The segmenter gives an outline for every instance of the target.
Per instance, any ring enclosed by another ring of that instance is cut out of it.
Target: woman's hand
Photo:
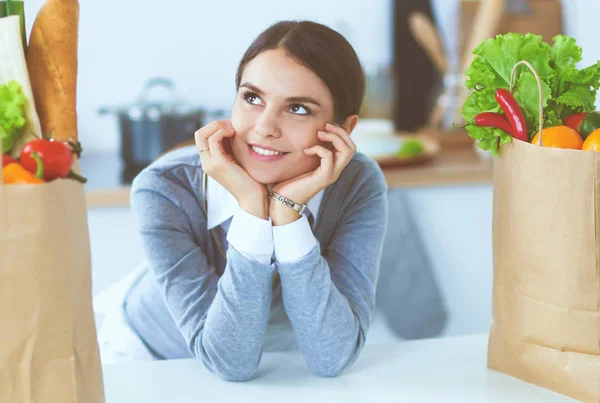
[[[321,165],[314,170],[295,178],[274,185],[271,190],[299,204],[305,204],[323,189],[336,181],[356,152],[356,146],[346,131],[340,126],[327,123],[324,131],[318,131],[317,135],[320,141],[330,142],[333,146],[331,150],[320,145],[316,145],[304,150],[306,155],[318,155],[321,159]],[[278,202],[272,202],[268,209],[274,225],[284,225],[299,219],[298,213]]]
[[[231,152],[229,141],[236,135],[230,121],[222,120],[212,122],[195,132],[195,142],[198,149],[204,172],[217,181],[235,197],[242,209],[255,216],[267,220],[269,203],[267,197],[266,186],[257,182],[240,166],[236,163]]]

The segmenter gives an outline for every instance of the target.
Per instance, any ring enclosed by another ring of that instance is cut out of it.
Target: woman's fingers
[[[225,152],[222,143],[225,138],[233,137],[235,133],[234,129],[230,128],[221,128],[208,138],[208,147],[210,151],[211,158],[214,165],[224,165],[228,163],[232,160],[231,156]]]
[[[242,200],[256,200],[260,201],[261,197],[264,192],[264,185],[260,184],[251,178],[247,172],[240,166],[236,163],[230,150],[230,139],[234,137],[236,133],[230,121],[216,121],[207,125],[195,132],[195,140],[199,154],[203,171],[208,175],[218,182],[234,196],[239,203]],[[260,208],[265,208],[262,204]]]
[[[336,152],[334,160],[334,166],[337,174],[339,174],[351,159],[354,154],[354,152],[338,133],[329,132],[325,132],[319,131],[318,135],[320,139],[331,142],[335,148]]]
[[[208,148],[208,143],[206,138],[204,137],[203,132],[203,128],[198,130],[194,133],[195,143],[198,151],[201,153],[199,150],[206,148]]]
[[[335,133],[339,135],[352,151],[353,152],[355,152],[357,147],[356,146],[352,139],[351,139],[349,134],[341,127],[330,123],[326,123],[326,129],[327,131]]]
[[[305,154],[310,155],[318,155],[321,159],[321,169],[327,176],[328,181],[332,179],[334,174],[333,169],[333,152],[320,145],[317,145],[304,150]]]
[[[223,120],[219,121],[213,121],[195,132],[194,136],[201,163],[204,171],[211,176],[214,171],[215,165],[221,165],[225,163],[227,159],[224,155],[221,143],[223,136],[224,138],[223,131],[232,132],[227,134],[231,136],[235,133],[230,121]],[[213,141],[211,143],[210,139],[216,136],[218,132],[217,142]]]
[[[326,132],[322,131],[318,131],[318,135],[319,139],[330,142],[334,145],[335,149],[339,151],[350,151],[348,144],[336,133]]]
[[[196,131],[194,136],[196,145],[199,150],[205,148],[209,148],[208,139],[220,129],[232,128],[231,121],[225,120],[218,120],[210,123]]]

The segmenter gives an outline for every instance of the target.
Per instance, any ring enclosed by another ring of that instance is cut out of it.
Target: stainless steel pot
[[[123,107],[101,107],[97,112],[102,115],[109,114],[116,114],[118,118],[121,138],[122,178],[122,183],[130,183],[138,173],[152,162],[162,153],[181,143],[193,138],[194,132],[205,124],[206,110],[202,108],[192,108],[178,94],[174,84],[170,79],[162,77],[156,77],[147,81],[137,100],[131,105]],[[166,88],[169,99],[151,100],[150,95],[158,86]],[[211,114],[219,116],[223,112],[217,111]]]

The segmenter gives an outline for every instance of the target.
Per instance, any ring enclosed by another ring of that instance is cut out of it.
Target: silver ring
[[[207,151],[210,149],[208,148],[202,148],[197,151],[199,152]]]

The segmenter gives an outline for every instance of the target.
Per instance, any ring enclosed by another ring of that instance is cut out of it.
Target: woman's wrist
[[[245,211],[257,217],[262,219],[267,220],[269,216],[269,202],[266,191],[266,190],[260,194],[255,194],[239,199],[238,202],[239,206]]]
[[[279,189],[275,186],[272,190],[274,194],[268,193],[270,203],[269,210],[269,214],[272,220],[272,226],[286,225],[300,219],[304,211],[300,206],[306,205],[312,196],[308,197],[306,189],[300,194],[295,194],[292,189]],[[287,204],[291,202],[292,206]]]
[[[269,215],[271,218],[273,226],[277,226],[289,224],[296,221],[301,218],[298,212],[289,207],[274,200],[270,200]]]

